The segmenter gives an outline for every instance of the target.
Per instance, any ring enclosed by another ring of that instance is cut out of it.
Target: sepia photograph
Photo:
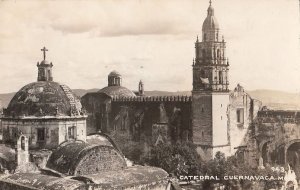
[[[62,0],[0,0],[0,190],[300,190],[300,0]]]

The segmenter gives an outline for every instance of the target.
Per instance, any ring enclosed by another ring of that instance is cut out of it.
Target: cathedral
[[[46,53],[47,49],[45,47],[42,49],[43,53],[43,60],[37,63],[38,74],[37,81],[26,85],[19,90],[12,99],[4,112],[1,125],[3,136],[3,141],[6,143],[15,143],[20,134],[28,136],[29,146],[30,149],[41,149],[45,148],[49,149],[56,148],[61,143],[70,139],[76,139],[85,141],[86,135],[86,116],[82,111],[82,106],[79,99],[68,86],[53,81],[52,71],[53,63],[46,60]]]
[[[26,85],[17,92],[12,99],[1,117],[0,162],[0,189],[10,190],[23,189],[56,189],[62,190],[79,189],[150,189],[165,190],[167,186],[175,185],[175,183],[169,181],[169,177],[167,172],[160,168],[132,165],[125,157],[118,147],[110,137],[102,133],[96,133],[87,135],[86,126],[86,122],[87,116],[83,110],[80,100],[72,91],[68,86],[53,81],[52,69],[53,63],[46,60],[46,53],[47,49],[43,47],[43,60],[37,63],[38,73],[37,81]],[[117,95],[134,96],[132,92],[125,88],[115,86],[122,82],[119,73],[112,73],[109,79],[110,86],[103,90],[103,93],[115,92],[118,91]]]
[[[195,57],[192,64],[193,80],[193,88],[190,96],[147,96],[144,91],[144,85],[141,81],[138,86],[138,91],[134,92],[122,86],[122,77],[120,73],[113,71],[108,75],[108,86],[103,88],[97,92],[88,93],[81,98],[82,104],[88,115],[87,122],[87,132],[92,133],[97,131],[101,131],[110,135],[117,140],[117,136],[121,134],[126,137],[129,141],[141,142],[147,145],[154,145],[158,143],[173,143],[179,141],[190,141],[197,145],[197,151],[204,160],[212,159],[217,151],[221,151],[227,155],[233,155],[239,147],[244,144],[243,137],[246,133],[250,123],[260,108],[260,102],[253,99],[246,93],[240,85],[230,92],[228,79],[229,71],[229,62],[226,56],[226,43],[224,37],[221,33],[211,1],[207,10],[207,16],[203,22],[201,39],[197,38],[195,44]]]

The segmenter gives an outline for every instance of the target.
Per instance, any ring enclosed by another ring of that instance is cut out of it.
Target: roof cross
[[[43,57],[45,61],[46,58],[46,51],[48,51],[48,48],[47,50],[44,46],[43,49],[40,50],[43,51]]]
[[[211,7],[212,1],[210,0],[209,2]]]

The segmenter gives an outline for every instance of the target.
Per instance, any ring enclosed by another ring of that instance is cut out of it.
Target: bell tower
[[[220,38],[220,30],[219,25],[214,15],[214,9],[210,0],[210,3],[207,12],[207,16],[203,23],[201,40],[197,37],[195,44],[195,58],[193,61],[193,76],[192,105],[192,110],[193,114],[192,118],[193,132],[193,142],[198,146],[197,150],[200,155],[208,155],[206,159],[212,159],[217,151],[221,151],[228,155],[230,150],[229,135],[227,119],[227,107],[229,103],[229,90],[228,88],[229,84],[228,79],[229,63],[226,57],[226,45],[224,37]]]

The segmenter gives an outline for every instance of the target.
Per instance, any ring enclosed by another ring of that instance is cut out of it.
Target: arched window
[[[221,71],[219,71],[219,84],[222,84],[223,82],[223,72]]]
[[[23,135],[21,138],[21,150],[25,150],[25,137]]]
[[[51,72],[52,71],[48,70],[48,78],[52,77],[51,76]]]
[[[204,48],[202,51],[202,57],[205,58],[206,56],[206,52]]]
[[[220,55],[220,50],[218,48],[217,52],[217,56],[219,59]]]
[[[206,33],[204,33],[204,35],[203,40],[206,41],[207,37]]]

